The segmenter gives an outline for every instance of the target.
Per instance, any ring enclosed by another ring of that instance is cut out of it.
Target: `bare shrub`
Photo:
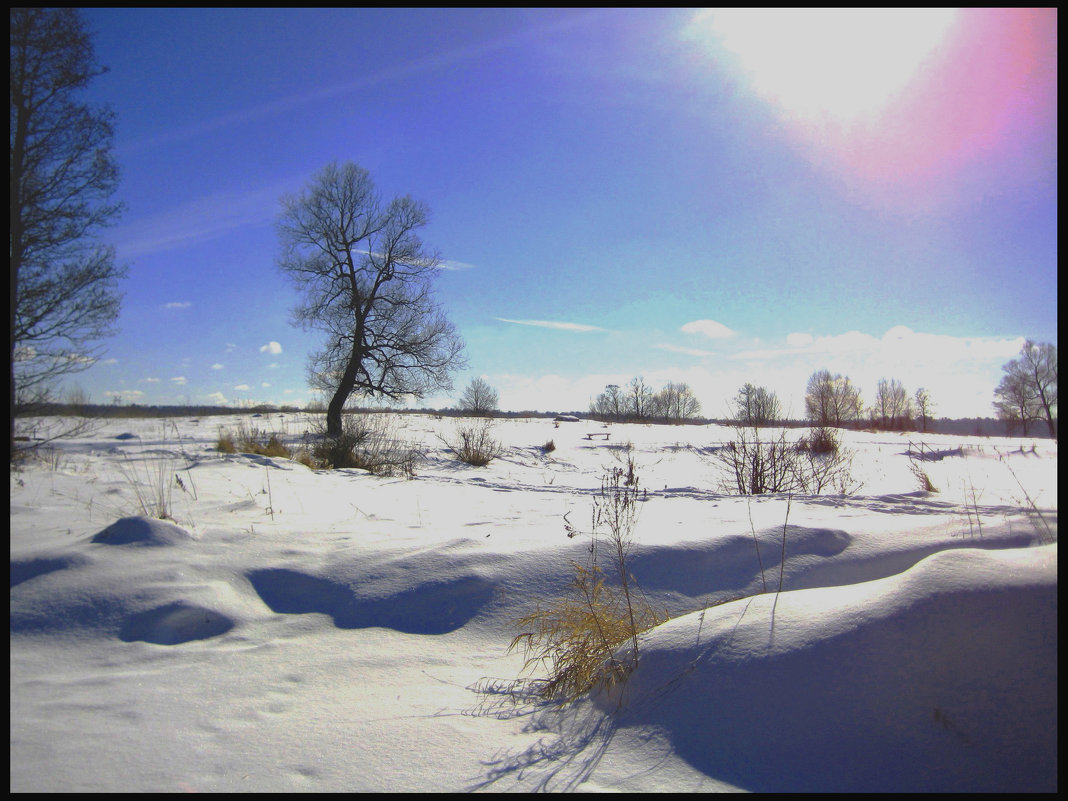
[[[463,462],[473,466],[484,466],[504,453],[504,446],[492,436],[493,424],[487,418],[477,420],[462,420],[457,423],[452,437],[447,439],[438,434],[439,440]]]
[[[716,458],[727,470],[727,477],[724,482],[723,490],[728,493],[736,491],[739,495],[755,495],[774,492],[791,492],[798,489],[796,464],[798,452],[795,446],[787,441],[783,431],[776,440],[762,441],[756,430],[748,431],[744,428],[739,430],[738,438],[716,452]]]
[[[410,478],[415,476],[415,464],[420,455],[418,451],[398,438],[389,419],[380,414],[344,415],[341,433],[335,437],[323,432],[321,438],[311,447],[311,456],[317,466],[328,469],[342,469],[349,468],[362,469],[379,476],[391,476],[400,473]]]
[[[859,488],[852,478],[852,452],[842,449],[834,432],[822,426],[795,444],[787,440],[785,430],[772,440],[762,441],[756,429],[740,429],[738,438],[716,452],[716,459],[727,471],[722,486],[723,492],[750,495],[770,493],[790,493],[819,494],[832,488],[840,494],[851,494]]]

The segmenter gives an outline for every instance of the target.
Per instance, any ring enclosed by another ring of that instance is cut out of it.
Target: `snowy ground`
[[[427,452],[414,479],[374,477],[360,470],[314,471],[287,459],[216,452],[218,428],[254,424],[297,442],[309,423],[299,414],[263,418],[111,419],[91,435],[55,443],[54,453],[11,473],[11,791],[460,791],[464,790],[773,791],[1057,790],[1057,445],[1046,440],[845,432],[859,489],[854,495],[736,497],[720,493],[722,474],[710,452],[733,436],[731,429],[518,420],[500,422],[494,431],[508,450],[482,469],[456,463],[436,434],[450,435],[455,420],[397,415],[396,432]],[[640,664],[620,694],[600,693],[560,710],[514,691],[523,654],[506,652],[518,617],[567,590],[570,560],[585,557],[588,538],[567,538],[564,521],[589,529],[592,499],[628,441],[648,496],[641,505],[630,568],[645,592],[674,616],[642,637]],[[136,495],[165,484],[174,523],[143,517]],[[923,441],[937,456],[922,463],[938,493],[921,492],[906,455],[909,441]]]

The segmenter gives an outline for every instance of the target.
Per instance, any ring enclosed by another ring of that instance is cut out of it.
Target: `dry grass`
[[[509,650],[523,649],[525,656],[524,671],[541,666],[548,670],[549,678],[538,681],[540,696],[552,700],[572,700],[596,687],[611,687],[623,682],[635,666],[633,660],[619,657],[616,653],[636,635],[665,621],[668,617],[657,613],[643,599],[635,610],[621,589],[606,585],[601,569],[574,563],[573,596],[558,599],[517,621],[517,625],[524,630],[513,639]]]
[[[510,649],[523,648],[525,655],[525,672],[540,666],[548,669],[549,678],[536,680],[537,692],[548,700],[569,701],[597,687],[609,688],[622,683],[636,666],[639,658],[638,635],[666,620],[668,616],[654,609],[637,586],[627,564],[640,499],[644,499],[630,448],[624,451],[624,465],[610,468],[603,478],[601,490],[593,506],[590,555],[586,566],[573,562],[572,595],[554,601],[517,621],[520,632],[511,642]],[[600,552],[606,548],[617,574],[618,584],[608,585],[598,561]],[[581,534],[564,517],[568,538]],[[598,532],[604,532],[603,542]]]

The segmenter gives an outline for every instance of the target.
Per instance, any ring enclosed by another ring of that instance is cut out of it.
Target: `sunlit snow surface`
[[[536,790],[969,791],[1056,790],[1057,445],[1047,440],[845,432],[859,489],[853,496],[725,496],[714,450],[733,436],[732,429],[515,420],[496,425],[506,454],[481,469],[457,463],[445,447],[456,421],[419,415],[395,416],[395,435],[423,449],[415,479],[374,477],[360,470],[314,471],[288,459],[217,453],[218,430],[253,424],[296,445],[310,425],[302,415],[112,420],[11,473],[11,791],[389,791]],[[586,558],[589,534],[568,538],[564,522],[588,532],[593,498],[629,442],[646,494],[634,534],[631,571],[648,596],[674,617],[642,637],[639,667],[624,687],[563,709],[539,703],[517,687],[523,654],[506,652],[518,617],[567,590],[570,561]],[[921,492],[907,457],[910,439],[936,452],[923,466],[939,493]],[[172,521],[146,517],[137,498],[162,482]],[[20,421],[20,429],[42,436],[56,421]]]

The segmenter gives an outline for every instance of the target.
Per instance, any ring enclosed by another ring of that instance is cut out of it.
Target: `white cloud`
[[[282,352],[282,346],[277,341],[272,341],[267,344],[260,347],[260,352],[265,352],[273,354],[278,354]]]
[[[170,302],[165,304],[164,308],[173,309],[182,309],[191,307],[192,303],[187,301],[183,302]]]
[[[211,365],[211,369],[215,370],[219,370],[224,369],[224,365],[223,365],[219,363],[216,363]]]
[[[182,376],[172,377],[170,380],[177,385],[186,385],[187,381],[186,377]]]
[[[234,391],[247,391],[251,388],[246,384],[240,384],[233,387]]]
[[[496,317],[496,320],[503,322],[527,326],[550,328],[550,329],[580,332],[602,331],[606,329],[595,326],[577,323],[536,320],[520,320]]]
[[[445,260],[439,265],[439,269],[447,271],[460,271],[474,268],[474,265],[454,260]]]
[[[713,320],[696,320],[683,325],[680,330],[685,333],[694,334],[701,334],[710,338],[727,338],[735,335],[735,332],[723,324]]]
[[[261,388],[270,388],[271,384],[267,382],[262,382],[261,384]]]
[[[140,380],[147,383],[160,383],[161,379],[154,377],[148,377]]]
[[[658,344],[653,347],[671,352],[694,356],[709,356],[714,355],[712,352],[693,348],[668,344]]]
[[[229,401],[221,392],[217,392],[206,395],[207,399],[219,405],[228,405]]]
[[[789,346],[796,347],[803,347],[809,345],[813,342],[813,335],[806,333],[791,333],[786,336],[786,341]]]
[[[104,394],[107,397],[116,398],[127,403],[137,401],[145,394],[139,390],[122,390],[120,391],[105,391]]]

